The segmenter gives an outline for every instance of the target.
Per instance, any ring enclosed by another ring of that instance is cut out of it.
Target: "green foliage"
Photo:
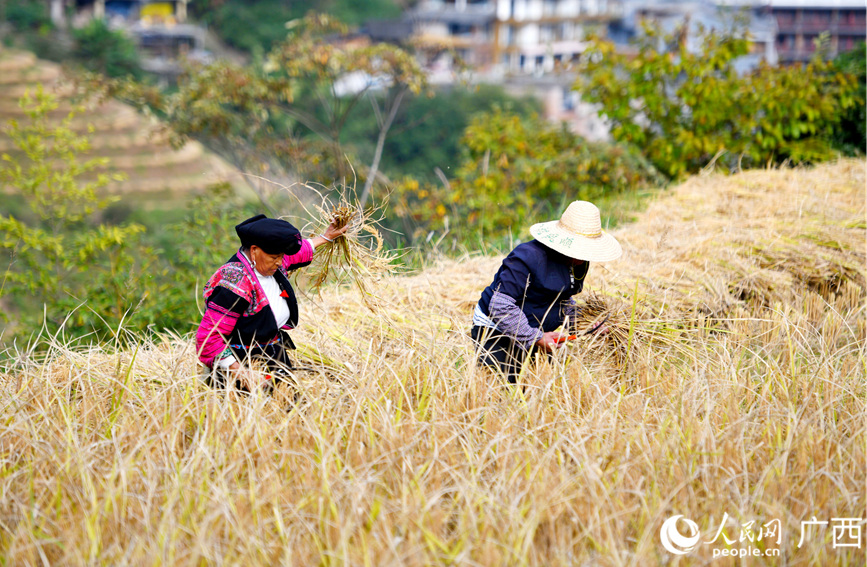
[[[29,0],[5,0],[4,5],[0,10],[6,10],[0,13],[5,15],[5,20],[11,24],[14,28],[20,31],[29,30],[38,30],[52,27],[52,23],[49,16],[46,2]]]
[[[152,327],[172,329],[184,333],[194,329],[202,317],[196,301],[201,299],[201,291],[206,282],[220,266],[228,260],[238,247],[238,242],[234,227],[238,222],[262,211],[233,196],[231,185],[224,183],[210,187],[205,194],[196,197],[190,204],[183,220],[163,227],[161,231],[165,237],[166,244],[159,251],[159,261],[153,266],[147,288],[152,300],[140,307],[138,315],[141,319],[151,322]]]
[[[191,3],[190,8],[197,17],[211,25],[222,39],[234,47],[252,53],[265,53],[287,38],[286,22],[302,17],[309,11],[328,13],[350,25],[356,25],[368,20],[390,18],[399,16],[400,10],[392,0],[368,0],[361,2],[350,0],[325,0],[294,2],[287,2],[283,0],[261,0],[254,2],[239,0],[204,0]]]
[[[352,26],[362,24],[370,20],[396,18],[401,15],[401,7],[392,0],[329,0],[325,2],[311,2],[307,9],[325,12],[339,18],[345,23]]]
[[[660,183],[664,180],[642,157],[624,146],[588,142],[564,128],[551,125],[540,118],[523,119],[519,115],[498,109],[472,119],[462,141],[467,153],[456,174],[447,184],[421,184],[409,178],[398,185],[398,213],[416,223],[419,231],[443,228],[465,238],[478,232],[491,237],[507,236],[514,230],[526,228],[526,219],[556,215],[566,203],[576,199],[595,200],[607,194],[630,191]]]
[[[867,113],[865,113],[865,100],[867,100],[867,56],[865,56],[865,44],[863,42],[853,50],[839,55],[834,61],[834,67],[842,72],[856,77],[858,88],[856,104],[845,111],[842,118],[835,131],[834,138],[835,145],[848,154],[867,153]]]
[[[0,294],[19,301],[30,294],[38,302],[24,304],[15,325],[29,330],[43,323],[55,329],[71,310],[75,312],[67,323],[67,329],[77,333],[111,330],[123,318],[135,295],[136,261],[129,248],[144,228],[135,224],[124,226],[89,225],[90,215],[107,204],[108,200],[98,198],[98,191],[112,179],[104,174],[97,174],[95,180],[83,183],[79,178],[90,175],[105,164],[105,160],[80,161],[77,156],[91,148],[88,138],[74,132],[70,126],[73,112],[57,125],[49,121],[49,114],[59,107],[54,97],[39,88],[33,95],[25,94],[20,103],[28,119],[24,124],[11,120],[6,129],[16,148],[15,158],[4,153],[0,165],[0,189],[9,190],[25,199],[36,221],[30,225],[8,214],[0,213],[0,249],[6,262]],[[44,303],[46,319],[42,320]]]
[[[414,96],[405,101],[398,112],[383,153],[383,170],[390,176],[411,176],[420,181],[435,182],[437,178],[433,169],[437,167],[447,175],[457,169],[461,151],[460,140],[472,117],[483,112],[488,112],[498,106],[509,109],[521,117],[529,117],[540,110],[540,105],[534,98],[518,99],[507,95],[501,86],[482,85],[474,88],[459,86],[437,91],[435,96]],[[341,137],[344,145],[353,148],[353,153],[365,162],[369,162],[374,151],[370,140],[375,138],[377,126],[375,118],[368,106],[362,105],[353,112]]]
[[[4,34],[2,38],[4,45],[19,49],[24,49],[34,52],[38,57],[56,61],[62,60],[68,55],[68,51],[56,37],[56,31],[48,13],[48,6],[47,2],[28,0],[0,0],[0,22],[5,22],[9,24],[9,33]]]
[[[89,138],[75,133],[70,126],[72,113],[58,124],[48,118],[59,107],[54,97],[40,89],[20,101],[28,116],[27,123],[10,122],[6,131],[17,147],[14,156],[4,154],[0,163],[0,190],[9,190],[30,209],[27,219],[15,217],[5,205],[0,213],[0,299],[14,311],[4,310],[3,317],[8,326],[4,338],[32,332],[44,325],[52,332],[62,325],[66,334],[73,336],[90,334],[99,341],[111,338],[121,325],[127,330],[172,329],[187,333],[201,317],[195,299],[206,279],[238,248],[233,227],[240,219],[260,211],[231,197],[231,188],[226,184],[213,187],[192,202],[184,218],[148,235],[141,224],[97,222],[96,217],[105,215],[112,200],[97,196],[111,178],[96,172],[107,163],[104,159],[82,161],[77,156],[90,150]]]
[[[833,156],[832,136],[844,113],[859,104],[854,75],[840,71],[818,57],[806,65],[781,68],[763,65],[750,74],[739,76],[732,61],[748,52],[748,42],[736,33],[719,34],[702,31],[698,38],[700,49],[694,54],[670,36],[664,38],[658,30],[648,28],[639,40],[638,53],[634,57],[618,53],[610,42],[594,40],[584,59],[583,79],[577,87],[586,101],[600,104],[602,113],[610,120],[613,138],[637,146],[659,170],[672,177],[700,170],[716,157],[730,167],[751,167],[790,160],[795,163],[819,161]],[[659,45],[680,45],[672,52],[656,49]]]
[[[72,31],[76,43],[74,57],[82,63],[86,68],[110,77],[118,77],[131,76],[137,78],[142,76],[138,54],[134,42],[122,32],[109,29],[105,21],[101,19],[93,19],[84,27]]]
[[[212,1],[194,2],[189,6],[198,18],[210,25],[225,42],[233,47],[251,53],[265,53],[275,44],[285,39],[287,32],[285,23],[302,15],[304,11],[296,4],[277,0],[253,2]]]
[[[272,178],[316,178],[325,185],[376,175],[349,164],[352,160],[340,142],[341,133],[352,110],[375,91],[379,96],[369,98],[383,117],[399,107],[403,95],[410,93],[417,94],[426,88],[426,77],[411,54],[397,47],[383,44],[358,47],[328,41],[328,36],[345,32],[346,27],[328,16],[312,14],[294,23],[288,38],[268,53],[261,65],[240,66],[223,61],[192,69],[180,78],[177,90],[168,93],[127,81],[104,82],[99,76],[92,81],[93,87],[160,114],[173,132],[173,143],[180,145],[190,138],[199,140],[243,171]],[[347,76],[361,76],[373,79],[359,89],[337,96],[337,83]],[[274,210],[266,190],[254,185],[263,203]]]

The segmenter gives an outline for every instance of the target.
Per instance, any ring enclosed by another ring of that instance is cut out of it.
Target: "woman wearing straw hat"
[[[623,251],[616,239],[602,230],[599,209],[591,203],[577,200],[569,205],[561,219],[533,225],[529,230],[535,240],[518,245],[504,260],[493,281],[483,292],[473,314],[472,337],[479,347],[479,360],[483,365],[501,370],[510,383],[515,383],[527,354],[537,351],[551,353],[567,336],[555,331],[567,320],[576,321],[577,307],[572,296],[580,292],[591,262],[611,261],[619,258]],[[604,331],[603,325],[599,323],[587,332]]]

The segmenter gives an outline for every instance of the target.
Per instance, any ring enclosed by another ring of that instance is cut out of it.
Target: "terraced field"
[[[126,180],[111,184],[109,191],[125,194],[140,193],[188,192],[203,189],[214,182],[229,178],[234,170],[218,157],[208,152],[198,142],[191,142],[176,151],[156,129],[158,123],[139,114],[131,107],[115,100],[99,105],[93,105],[73,119],[72,126],[76,131],[84,132],[93,127],[91,157],[104,157],[110,160],[106,172],[125,174]],[[58,95],[61,104],[53,114],[59,120],[68,115],[72,105],[69,97],[70,89],[64,82],[61,68],[55,64],[40,60],[30,53],[4,50],[0,52],[0,125],[5,125],[8,120],[26,118],[18,103],[20,97],[40,84]],[[14,157],[18,154],[11,140],[0,130],[0,153],[7,153]]]

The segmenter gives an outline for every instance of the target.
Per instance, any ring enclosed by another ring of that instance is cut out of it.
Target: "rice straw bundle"
[[[698,319],[662,320],[654,316],[655,309],[645,300],[633,299],[632,305],[627,305],[623,300],[613,297],[607,299],[600,293],[590,290],[577,300],[580,309],[575,324],[581,349],[592,359],[607,360],[620,370],[626,363],[634,363],[638,353],[647,351],[649,346],[683,351],[687,345],[680,339]],[[587,334],[593,327],[602,323],[608,332],[602,334],[595,332]]]
[[[366,303],[372,295],[368,288],[367,281],[394,270],[393,262],[398,255],[384,249],[382,237],[377,225],[381,218],[381,206],[362,208],[352,198],[352,188],[338,188],[336,198],[331,198],[314,189],[322,198],[322,204],[315,207],[319,218],[316,233],[321,235],[333,221],[338,229],[348,226],[347,231],[332,242],[327,242],[319,247],[306,276],[311,280],[307,287],[313,291],[318,291],[324,283],[334,276],[339,282],[344,276],[348,276],[361,293]]]
[[[386,202],[366,208],[358,206],[353,186],[336,186],[333,190],[321,185],[317,187],[306,183],[298,183],[287,186],[260,176],[246,175],[282,189],[288,196],[297,201],[308,216],[317,219],[304,226],[302,233],[322,234],[334,220],[338,228],[349,227],[343,235],[318,247],[311,264],[303,277],[311,282],[302,288],[317,292],[326,281],[333,276],[340,282],[347,275],[361,293],[362,299],[369,307],[371,296],[366,281],[395,271],[394,261],[399,257],[396,253],[384,249],[382,236],[378,228]],[[295,192],[298,187],[306,189],[317,196],[321,204],[311,206]],[[295,274],[297,280],[302,272]]]

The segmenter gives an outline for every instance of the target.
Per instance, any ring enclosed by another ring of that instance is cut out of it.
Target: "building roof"
[[[423,4],[420,7],[413,10],[408,13],[407,18],[413,21],[432,21],[453,24],[472,26],[480,26],[494,21],[495,17],[495,5],[468,6],[465,10],[459,10],[447,5],[433,7]]]
[[[412,36],[414,30],[412,22],[404,20],[372,20],[365,23],[360,30],[361,33],[365,34],[375,41],[401,42]]]
[[[864,0],[716,0],[715,3],[719,6],[744,6],[756,8],[765,7],[781,9],[791,8],[798,9],[796,8],[829,9],[856,9],[867,10]]]

